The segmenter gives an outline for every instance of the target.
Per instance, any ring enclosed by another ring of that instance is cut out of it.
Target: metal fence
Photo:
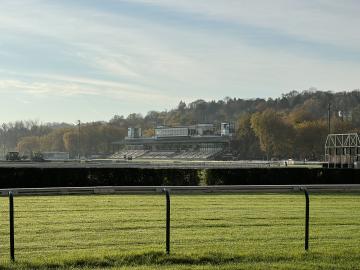
[[[171,215],[170,211],[171,207],[171,194],[206,194],[219,193],[223,194],[228,193],[247,193],[251,192],[262,193],[278,193],[301,192],[305,195],[304,233],[304,249],[308,251],[309,247],[310,209],[310,199],[309,192],[360,192],[360,185],[310,185],[304,186],[282,185],[277,186],[269,185],[265,186],[202,186],[191,187],[171,186],[163,187],[159,186],[153,187],[122,187],[118,186],[106,187],[82,187],[76,188],[66,187],[60,188],[16,189],[6,189],[0,190],[0,195],[9,197],[9,223],[10,257],[13,262],[15,259],[15,232],[14,228],[15,224],[14,211],[14,196],[39,195],[66,195],[89,194],[157,194],[161,193],[165,194],[165,233],[166,237],[165,246],[166,253],[170,255],[171,233]]]
[[[125,161],[123,160],[93,160],[77,162],[72,161],[58,162],[60,161],[42,162],[8,162],[0,161],[0,167],[30,168],[106,168],[136,168],[171,169],[177,168],[186,169],[216,169],[239,168],[259,168],[280,167],[285,165],[283,161],[207,161],[189,160],[185,161],[167,160],[162,160],[160,159],[156,161],[140,160]],[[321,167],[322,162],[307,162],[294,165],[302,165],[311,167],[316,166]]]
[[[75,195],[106,194],[151,194],[162,193],[164,189],[170,190],[173,193],[179,194],[186,193],[184,194],[195,193],[199,194],[216,193],[228,193],[269,192],[282,193],[297,192],[305,188],[310,192],[349,192],[360,191],[360,184],[345,184],[323,185],[317,185],[224,185],[202,186],[103,186],[81,187],[57,187],[35,188],[24,188],[0,189],[0,196],[8,196],[9,192],[12,192],[15,196],[33,195],[31,196],[54,195]]]

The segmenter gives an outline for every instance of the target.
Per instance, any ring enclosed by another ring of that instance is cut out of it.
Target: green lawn
[[[360,194],[310,194],[310,251],[304,252],[304,195],[300,193],[287,195],[271,194],[201,195],[172,195],[171,218],[171,256],[165,255],[165,195],[123,195],[15,197],[15,245],[16,264],[9,263],[8,208],[8,198],[0,198],[0,269],[134,269],[360,269]]]

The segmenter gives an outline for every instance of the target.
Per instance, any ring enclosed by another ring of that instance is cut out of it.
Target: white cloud
[[[358,75],[360,71],[359,58],[341,60],[327,59],[325,55],[308,54],[294,50],[285,45],[276,47],[266,45],[266,37],[257,37],[253,32],[249,33],[250,38],[264,40],[264,44],[251,45],[246,36],[207,27],[178,22],[167,24],[161,17],[131,16],[125,12],[109,12],[101,11],[85,6],[80,9],[60,2],[27,0],[2,2],[0,13],[0,49],[6,39],[18,49],[0,50],[0,91],[26,93],[34,97],[51,99],[53,95],[66,97],[79,96],[91,96],[111,98],[133,104],[133,111],[142,111],[143,107],[159,106],[170,109],[181,100],[188,102],[198,99],[219,99],[225,96],[248,97],[262,97],[275,96],[292,89],[308,89],[311,85],[321,89],[350,89],[359,88]],[[194,18],[207,19],[214,25],[218,22],[224,22],[233,28],[266,29],[265,33],[271,38],[273,34],[304,42],[317,43],[329,46],[338,46],[340,55],[348,50],[358,52],[360,44],[360,31],[353,26],[360,25],[357,2],[313,1],[278,1],[193,0],[130,0],[130,4],[135,2],[180,12],[183,20]],[[24,56],[30,64],[20,61],[8,65],[2,60],[13,55]],[[41,45],[49,49],[45,57]],[[56,44],[54,48],[45,44]]]
[[[358,15],[360,11],[360,5],[358,1],[350,0],[343,1],[331,0],[300,1],[294,0],[276,0],[272,1],[258,0],[229,0],[225,1],[211,0],[185,0],[181,1],[175,0],[130,0],[141,3],[163,7],[170,8],[176,11],[180,11],[209,17],[214,20],[219,20],[259,27],[288,34],[301,40],[305,40],[323,43],[327,43],[346,48],[358,49],[360,44],[360,31],[357,25],[360,25],[360,18]]]
[[[36,39],[36,37],[46,38],[63,44],[63,53],[70,57],[78,58],[82,62],[84,69],[95,69],[103,75],[113,75],[127,78],[143,84],[150,84],[149,87],[159,87],[155,80],[182,80],[187,74],[191,74],[194,64],[190,58],[173,48],[171,44],[177,43],[176,34],[172,29],[154,24],[150,24],[146,21],[136,20],[125,15],[111,15],[89,10],[71,12],[66,8],[61,8],[44,5],[27,10],[22,9],[16,10],[11,4],[6,13],[6,5],[3,9],[4,14],[0,18],[0,27],[18,36],[26,32],[26,36],[31,35]],[[170,36],[168,40],[164,40],[164,29],[166,35]]]

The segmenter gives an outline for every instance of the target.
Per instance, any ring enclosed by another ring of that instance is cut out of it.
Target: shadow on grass
[[[245,255],[231,255],[220,253],[209,253],[201,255],[186,255],[182,254],[176,255],[167,255],[162,252],[146,252],[148,253],[109,256],[98,257],[84,256],[77,258],[64,259],[44,261],[22,261],[0,265],[0,270],[15,269],[69,269],[84,268],[99,269],[115,267],[156,266],[190,265],[219,265],[249,263],[265,263],[269,264],[278,263],[287,263],[324,261],[340,259],[339,260],[347,259],[342,256],[327,255],[314,253],[303,253],[288,255],[254,255],[249,254]],[[353,254],[350,259],[360,262],[360,255]]]

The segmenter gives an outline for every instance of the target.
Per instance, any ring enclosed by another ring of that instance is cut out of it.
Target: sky
[[[152,110],[162,111],[175,108],[181,99],[187,103],[200,99],[215,100],[231,97],[242,98],[277,97],[292,90],[305,90],[313,87],[328,91],[348,91],[360,88],[360,1],[354,0],[183,0],[23,0],[0,0],[0,123],[18,120],[37,120],[43,122],[66,122],[108,120],[115,115],[127,115],[134,112],[145,114]]]

